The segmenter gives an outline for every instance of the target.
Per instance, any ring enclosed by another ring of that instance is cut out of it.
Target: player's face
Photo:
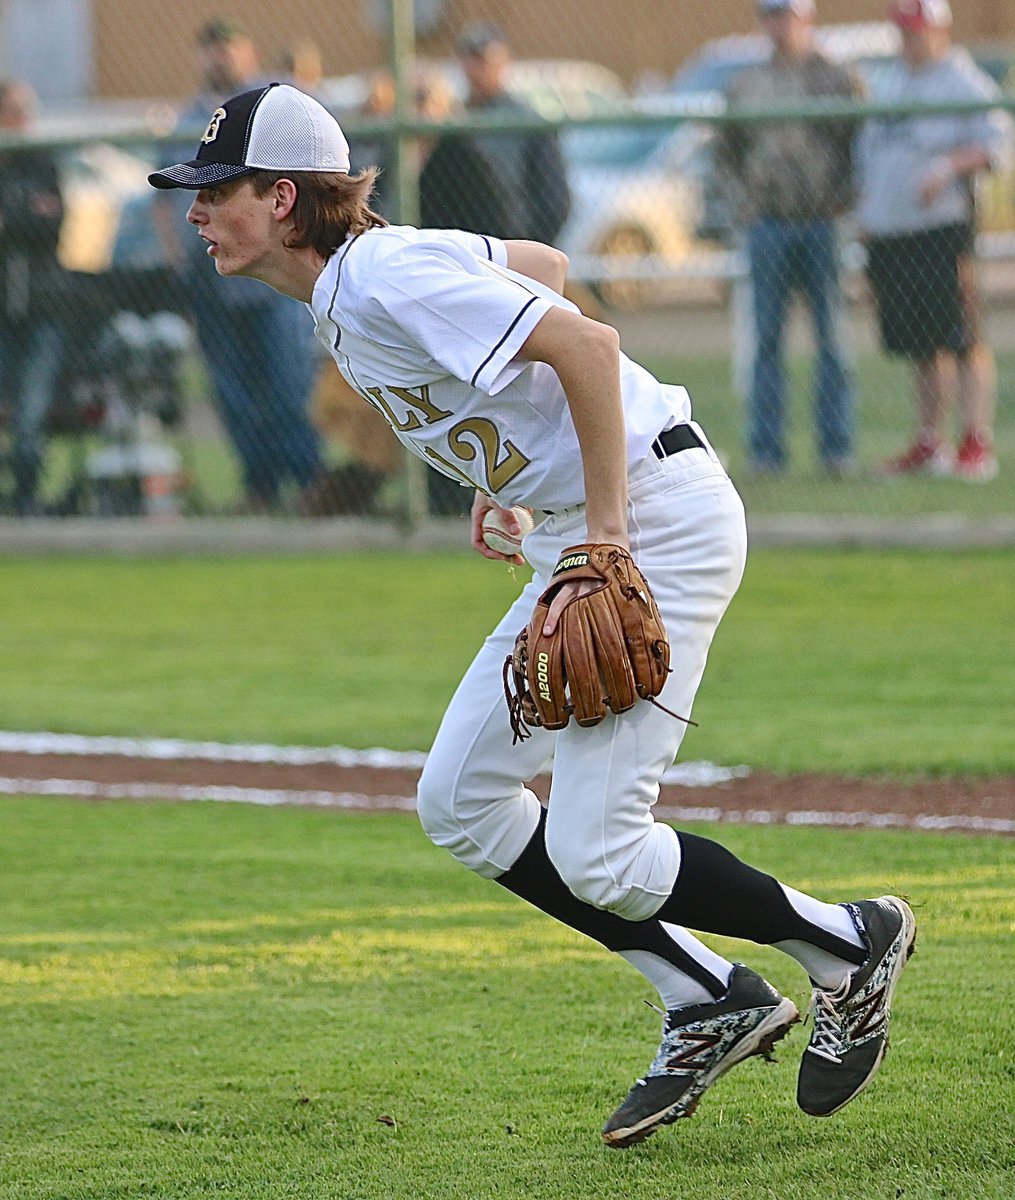
[[[199,190],[188,212],[187,219],[208,243],[208,254],[214,259],[218,274],[259,276],[278,246],[278,222],[271,217],[275,202],[272,190],[263,196],[257,196],[249,180],[242,179]]]

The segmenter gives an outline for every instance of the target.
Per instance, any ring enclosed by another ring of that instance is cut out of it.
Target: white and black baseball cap
[[[149,174],[148,183],[159,189],[181,188],[194,190],[235,179],[257,170],[296,172],[349,173],[350,162],[348,143],[337,121],[317,100],[287,84],[272,83],[228,99],[212,114],[195,158]]]

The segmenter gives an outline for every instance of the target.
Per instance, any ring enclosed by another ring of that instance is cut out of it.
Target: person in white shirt
[[[662,1044],[650,1068],[607,1122],[602,1137],[614,1148],[632,1145],[694,1110],[706,1089],[735,1064],[768,1050],[798,1018],[796,1006],[743,964],[729,963],[684,926],[776,945],[802,965],[814,982],[815,1026],[798,1079],[798,1103],[813,1116],[834,1113],[869,1084],[884,1055],[891,997],[916,935],[912,912],[895,896],[834,905],[803,894],[737,859],[717,843],[653,820],[661,776],[676,755],[685,726],[647,702],[591,727],[538,728],[516,744],[502,687],[503,664],[559,559],[576,543],[609,542],[632,552],[650,583],[669,633],[672,671],[661,697],[673,712],[689,714],[716,627],[742,577],[746,546],[743,504],[691,412],[687,390],[664,384],[621,353],[616,330],[585,317],[561,296],[568,260],[551,246],[469,233],[390,226],[368,206],[375,171],[349,175],[348,147],[337,123],[318,102],[286,85],[272,85],[229,99],[214,110],[196,158],[150,175],[153,186],[196,191],[188,216],[223,276],[250,276],[308,304],[321,338],[350,388],[385,417],[402,443],[436,469],[472,488],[471,544],[487,558],[504,559],[483,544],[480,525],[492,508],[518,533],[513,504],[533,509],[538,522],[521,544],[534,576],[480,649],[449,705],[419,781],[417,806],[426,833],[460,862],[621,955],[658,988],[665,1010]],[[549,807],[526,786],[553,758]],[[551,626],[584,583],[563,585],[546,618]]]
[[[975,177],[996,166],[1010,149],[1011,121],[1000,109],[969,112],[941,112],[872,119],[861,132],[856,157],[861,188],[855,218],[867,247],[868,275],[876,302],[883,345],[888,353],[910,358],[917,402],[917,429],[913,445],[881,466],[886,475],[911,473],[954,474],[970,480],[988,481],[998,473],[992,435],[996,382],[993,354],[981,337],[974,259],[975,224],[974,187]],[[952,16],[947,0],[895,0],[888,13],[900,30],[901,54],[882,80],[874,99],[887,103],[968,104],[1000,96],[996,86],[951,39]],[[956,454],[946,430],[956,382],[962,426]]]

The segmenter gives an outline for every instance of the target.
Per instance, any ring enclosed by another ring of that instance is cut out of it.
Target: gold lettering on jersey
[[[440,463],[444,471],[468,486],[474,488],[478,487],[474,481],[459,468],[432,448],[427,446],[423,448],[425,455],[435,462]],[[482,487],[477,490],[486,491]]]
[[[488,493],[494,495],[518,475],[531,461],[508,439],[501,440],[500,432],[491,420],[476,417],[464,420],[456,424],[448,434],[448,443],[455,456],[464,461],[472,462],[476,457],[477,451],[471,440],[466,440],[466,434],[477,440],[484,456],[485,472]]]
[[[380,408],[391,425],[400,432],[410,432],[420,429],[423,424],[433,424],[452,415],[450,411],[442,410],[431,403],[429,396],[429,386],[420,387],[419,394],[410,390],[397,387],[382,389],[374,387],[366,390]],[[403,402],[408,407],[400,416],[385,397],[385,390]],[[421,413],[424,417],[422,421],[417,413]]]
[[[221,122],[226,118],[227,114],[224,108],[218,107],[212,115],[206,130],[201,139],[202,144],[209,144],[215,141],[219,133]]]
[[[430,389],[428,385],[424,385],[419,390],[419,395],[410,390],[397,387],[389,387],[388,390],[408,405],[422,412],[427,424],[433,424],[452,415],[449,410],[441,410],[430,402]]]

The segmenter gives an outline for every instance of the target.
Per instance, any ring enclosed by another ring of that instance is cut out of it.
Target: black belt
[[[704,449],[705,445],[695,432],[691,426],[685,424],[672,427],[662,432],[652,443],[652,449],[657,458],[663,459],[687,449],[698,448]],[[541,510],[548,516],[557,515],[551,510]]]
[[[657,458],[662,459],[685,450],[706,447],[690,425],[684,424],[674,426],[662,432],[652,443],[652,449]]]

